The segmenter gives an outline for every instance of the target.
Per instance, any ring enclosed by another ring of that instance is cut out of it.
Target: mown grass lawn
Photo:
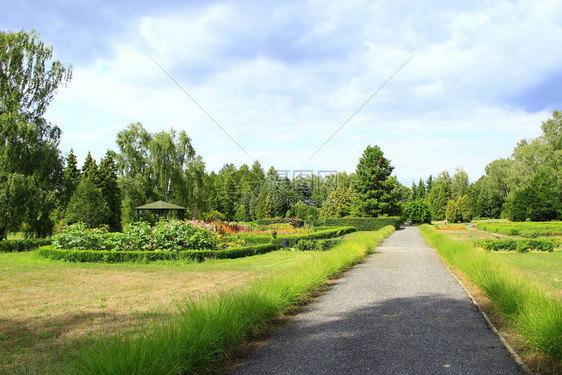
[[[284,251],[278,251],[258,256],[228,260],[214,260],[200,263],[109,264],[67,263],[51,261],[37,257],[33,252],[17,253],[0,253],[0,372],[10,373],[23,367],[35,369],[57,368],[61,357],[70,348],[81,344],[86,339],[102,333],[125,332],[137,332],[143,329],[148,319],[163,322],[178,313],[177,303],[183,300],[221,292],[230,288],[243,288],[249,281],[285,270],[311,257],[312,253]]]

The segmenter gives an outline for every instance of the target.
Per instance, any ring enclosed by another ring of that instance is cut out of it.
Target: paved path
[[[340,282],[320,297],[260,349],[251,354],[232,374],[520,374],[520,371],[498,339],[488,328],[484,320],[463,289],[450,274],[436,255],[425,243],[417,227],[407,227],[396,232],[377,248],[377,252],[343,276]]]

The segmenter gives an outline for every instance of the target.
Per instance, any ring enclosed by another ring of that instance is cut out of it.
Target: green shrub
[[[51,244],[52,240],[50,239],[26,239],[22,240],[8,240],[0,241],[0,252],[20,252],[33,250],[39,247]]]
[[[347,218],[330,218],[325,220],[325,225],[330,226],[351,226],[355,227],[359,231],[371,231],[378,230],[388,225],[392,225],[395,229],[399,229],[402,223],[402,219],[399,217],[393,217],[371,218],[368,217],[362,218],[345,217]]]
[[[340,227],[318,231],[312,233],[306,234],[297,234],[291,235],[279,236],[279,240],[288,240],[290,246],[294,246],[298,241],[303,240],[324,239],[338,237],[357,231],[356,227],[349,226],[345,227]]]
[[[185,249],[217,249],[219,245],[219,238],[212,225],[194,221],[188,222],[174,220],[170,221],[157,222],[153,227],[143,221],[126,225],[123,233],[109,233],[106,226],[89,230],[84,223],[77,223],[66,227],[58,234],[53,237],[53,242],[56,248],[64,249],[132,251],[146,251],[150,250],[177,251]]]
[[[413,224],[431,223],[431,211],[429,205],[425,201],[421,200],[418,200],[407,203],[404,210],[404,214],[405,218],[409,218]]]
[[[290,217],[286,218],[264,219],[260,219],[256,221],[258,225],[268,225],[282,223],[289,224],[296,228],[299,228],[304,226],[304,220],[297,218],[293,217]]]
[[[302,240],[298,241],[294,246],[296,250],[305,251],[325,251],[337,245],[342,241],[341,237],[336,239],[326,239],[318,240],[320,239]]]
[[[539,251],[551,252],[556,248],[557,242],[551,239],[526,239],[522,240],[508,239],[487,239],[485,240],[476,241],[475,244],[487,250],[498,251],[516,251],[520,252]]]

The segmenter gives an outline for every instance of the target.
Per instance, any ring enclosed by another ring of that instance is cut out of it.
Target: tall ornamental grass
[[[120,335],[95,339],[90,346],[75,353],[69,367],[69,374],[197,374],[210,372],[212,368],[229,356],[233,348],[245,338],[265,328],[274,318],[290,311],[304,301],[328,279],[332,278],[359,261],[395,230],[391,225],[378,231],[351,234],[330,251],[314,253],[312,257],[290,269],[251,283],[247,288],[225,292],[220,295],[197,301],[187,301],[180,305],[180,315],[165,323],[154,325],[138,336]]]
[[[469,242],[453,239],[434,230],[431,226],[423,225],[420,228],[426,240],[432,246],[455,268],[461,271],[485,293],[518,331],[523,335],[529,345],[558,360],[562,360],[562,302],[556,297],[546,292],[537,284],[517,275],[499,260],[492,257],[486,252],[480,251]]]

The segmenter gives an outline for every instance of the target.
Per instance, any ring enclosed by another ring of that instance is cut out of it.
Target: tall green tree
[[[400,194],[397,192],[398,188],[396,179],[391,178],[391,174],[394,169],[390,163],[390,160],[386,159],[381,149],[377,146],[368,146],[363,153],[356,168],[356,172],[357,178],[354,183],[354,189],[357,193],[358,197],[358,208],[361,213],[366,216],[377,216],[387,214],[395,214],[400,204]]]
[[[3,204],[0,210],[0,239],[5,238],[7,231],[23,228],[29,235],[44,236],[50,234],[53,225],[49,215],[56,204],[58,192],[62,187],[62,161],[58,148],[60,129],[47,122],[44,115],[58,88],[66,83],[71,77],[71,68],[65,66],[57,60],[52,62],[52,48],[39,40],[39,35],[34,32],[27,33],[22,31],[17,33],[7,32],[0,32],[0,181],[0,195]]]
[[[119,174],[119,182],[123,196],[122,214],[124,222],[135,221],[134,207],[145,204],[152,201],[168,199],[170,202],[191,208],[197,204],[191,192],[196,191],[199,195],[201,181],[204,181],[204,165],[201,160],[196,158],[196,154],[191,144],[191,140],[184,131],[178,132],[173,130],[150,133],[139,123],[134,123],[118,133],[117,142],[119,149],[117,156],[117,166]],[[198,213],[191,211],[189,215],[194,216]],[[200,186],[194,190],[191,188]]]
[[[99,180],[99,188],[103,198],[107,204],[109,210],[109,214],[107,219],[107,223],[111,231],[121,231],[121,190],[118,183],[117,169],[115,159],[115,153],[112,151],[107,151],[105,157],[101,160],[98,172]]]
[[[99,188],[88,178],[83,178],[77,187],[69,203],[66,213],[65,220],[69,223],[83,222],[90,228],[95,228],[107,223],[111,212]]]
[[[448,172],[444,171],[434,180],[432,182],[432,187],[430,192],[428,196],[428,202],[430,206],[432,219],[435,220],[442,220],[446,218],[446,212],[447,206],[449,202],[452,198],[452,194],[451,189],[452,181]]]
[[[101,178],[100,179],[99,168],[96,161],[92,156],[89,151],[82,167],[82,171],[83,177],[91,180],[95,185],[99,187]]]
[[[467,173],[461,168],[457,168],[455,173],[453,176],[451,186],[451,191],[454,199],[457,199],[463,196],[468,194],[469,188],[469,178]]]

